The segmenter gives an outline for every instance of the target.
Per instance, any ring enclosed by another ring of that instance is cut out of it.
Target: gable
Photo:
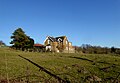
[[[55,38],[49,36],[48,35],[44,41],[44,43],[49,40],[53,42],[55,41]]]
[[[65,40],[66,36],[59,36],[61,37],[56,37],[56,41],[59,42],[63,42]]]
[[[63,42],[63,39],[59,38],[56,40],[59,42]]]

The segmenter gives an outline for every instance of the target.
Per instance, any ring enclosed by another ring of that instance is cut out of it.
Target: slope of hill
[[[46,73],[42,70],[29,62],[18,56],[19,55],[20,55],[32,61],[41,66],[48,71],[66,81],[67,82],[73,82],[71,83],[77,82],[75,83],[84,82],[94,81],[107,82],[120,82],[120,57],[119,55],[107,54],[70,54],[64,53],[66,54],[60,53],[44,53],[24,52],[18,51],[8,48],[0,48],[0,82],[4,81],[8,81],[11,83],[17,82],[20,83],[25,83],[32,82],[36,83],[43,82],[60,82],[55,78],[51,76],[52,75]]]

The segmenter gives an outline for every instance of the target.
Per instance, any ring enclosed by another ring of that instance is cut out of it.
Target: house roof
[[[39,44],[35,44],[32,46],[39,47],[43,47],[45,45]]]
[[[48,39],[52,41],[53,42],[57,41],[56,40],[56,38],[48,36]]]
[[[56,38],[49,36],[46,38],[53,42],[60,42],[58,41],[62,42],[66,36],[54,37]]]
[[[56,41],[63,41],[66,36],[59,36],[61,37],[56,37]]]
[[[55,37],[58,38],[65,38],[67,36],[58,36],[60,37]]]

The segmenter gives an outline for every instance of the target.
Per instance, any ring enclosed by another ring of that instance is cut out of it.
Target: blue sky
[[[3,40],[7,45],[11,45],[8,43],[11,41],[10,37],[16,28],[21,27],[26,33],[28,35],[34,39],[36,43],[43,43],[47,35],[54,36],[59,36],[66,35],[71,42],[75,45],[87,44],[104,46],[111,47],[111,46],[120,47],[120,0],[0,0],[0,40]]]

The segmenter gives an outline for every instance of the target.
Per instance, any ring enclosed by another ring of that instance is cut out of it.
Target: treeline
[[[120,48],[110,47],[112,48],[98,46],[93,46],[89,44],[82,44],[82,45],[78,47],[79,46],[75,46],[75,50],[78,52],[90,54],[108,54],[112,53],[116,54],[120,54]]]

